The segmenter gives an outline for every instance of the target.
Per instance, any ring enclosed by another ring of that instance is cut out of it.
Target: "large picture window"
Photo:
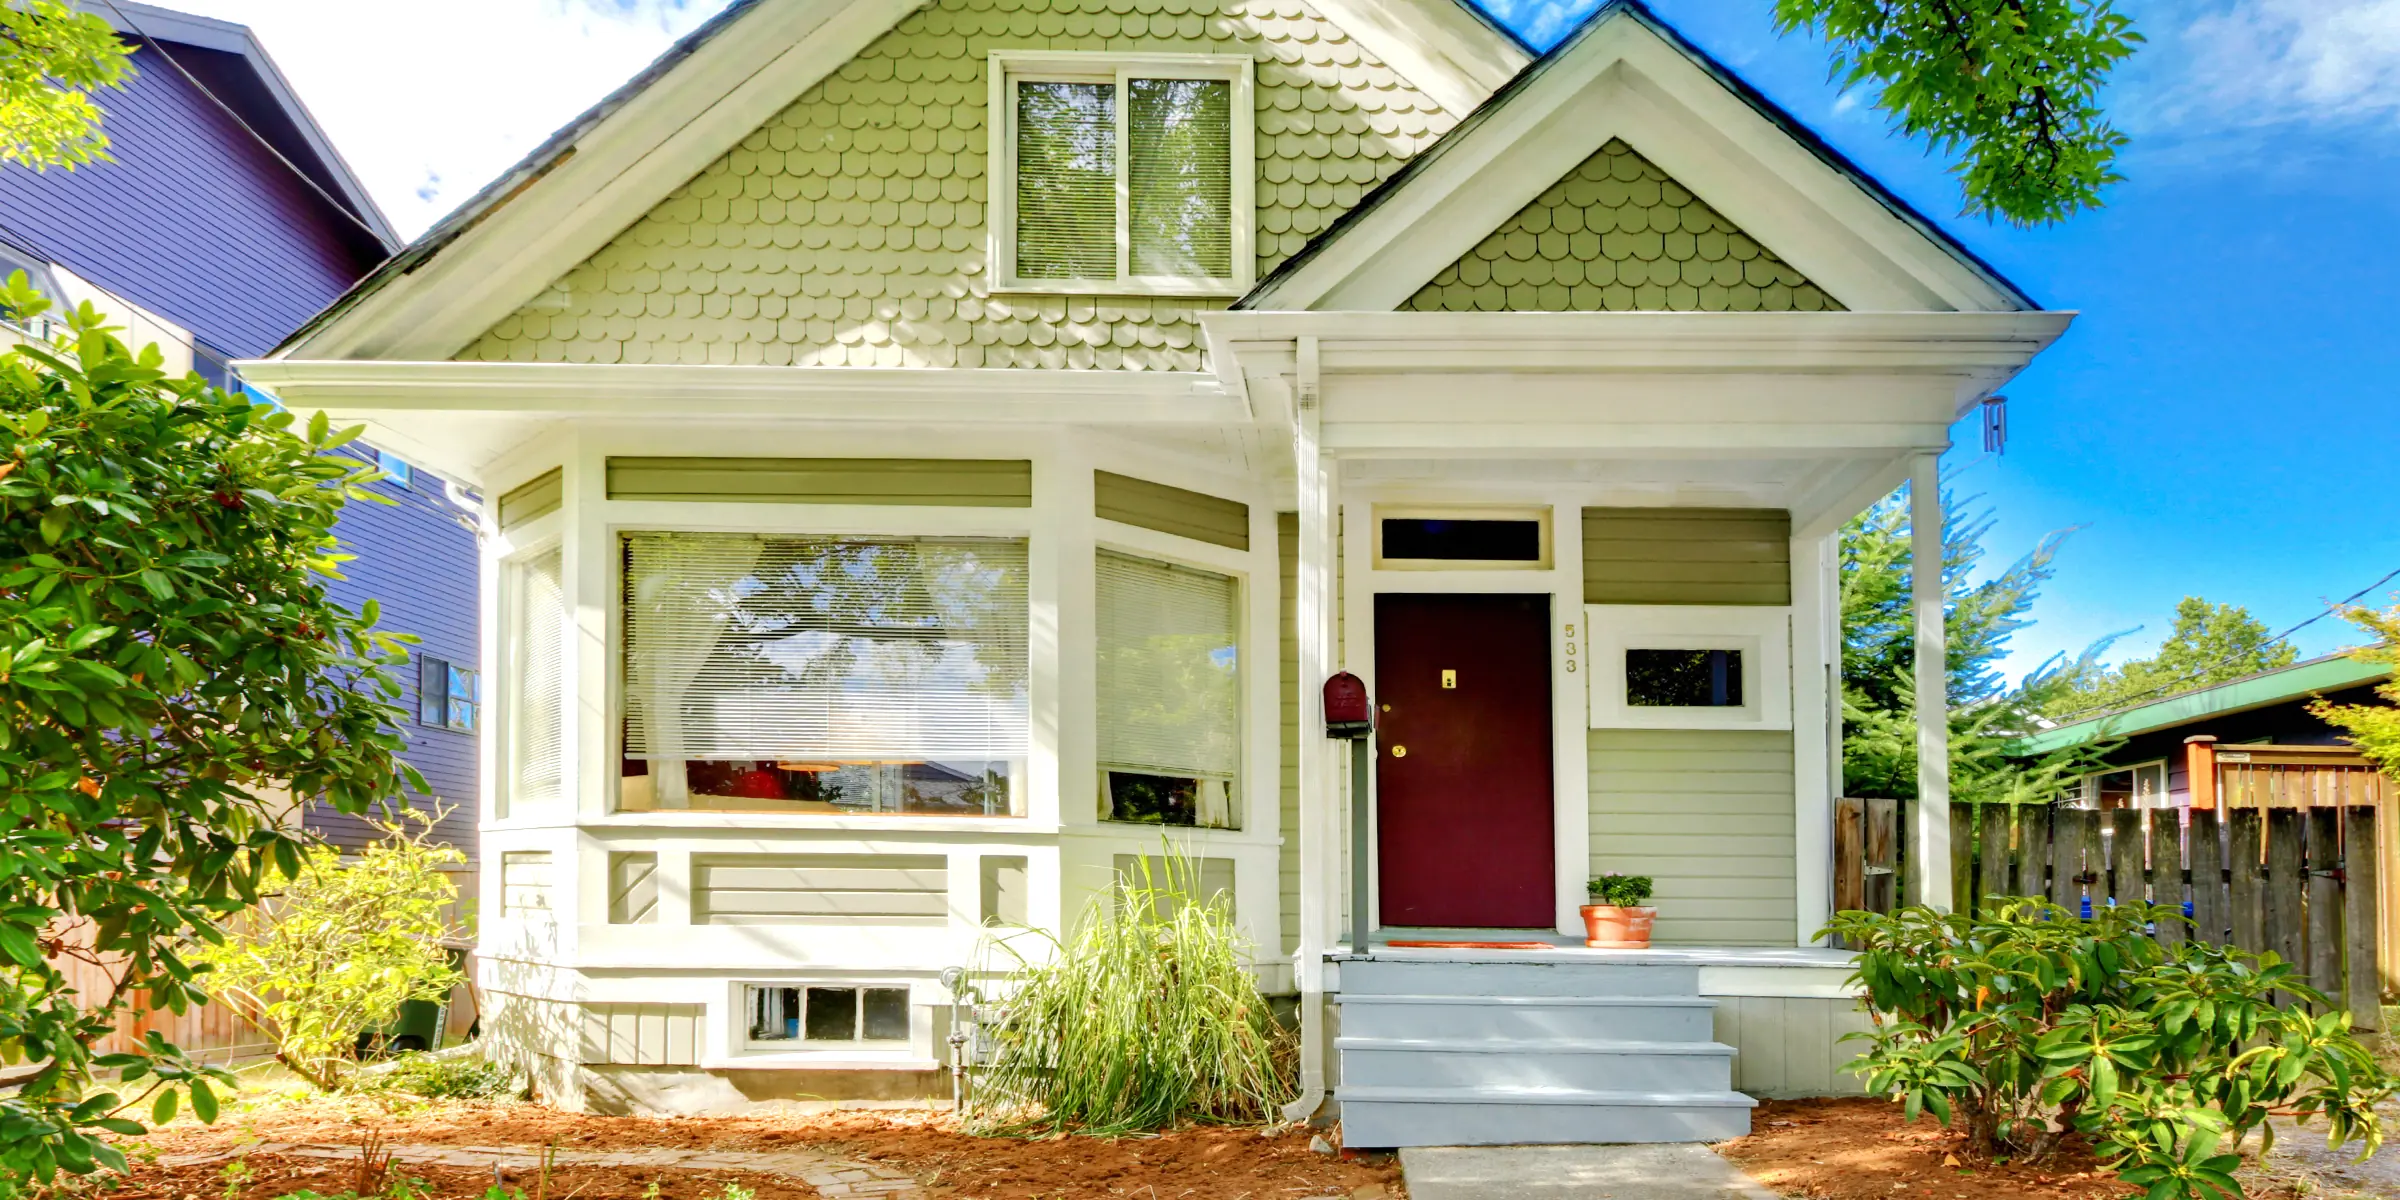
[[[1097,560],[1099,754],[1103,811],[1110,820],[1224,828],[1237,828],[1240,710],[1235,581],[1227,576],[1104,551]]]
[[[838,814],[1021,815],[1017,787],[1028,745],[1026,546],[1020,539],[829,538],[636,532],[622,536],[624,599],[622,809],[730,809]]]
[[[1000,58],[995,75],[995,222],[1004,288],[1199,294],[1239,293],[1250,283],[1252,76],[1248,58],[1032,54]]]

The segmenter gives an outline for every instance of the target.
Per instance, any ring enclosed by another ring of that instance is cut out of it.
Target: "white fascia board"
[[[1231,312],[1201,314],[1218,373],[1257,377],[1278,368],[1299,336],[1317,337],[1325,373],[1459,371],[1532,373],[1598,371],[1919,371],[2011,375],[2058,338],[2077,315],[2071,312],[1577,313]]]
[[[1524,47],[1468,8],[1465,0],[1316,0],[1315,7],[1329,20],[1455,117],[1464,117],[1533,61]]]
[[[733,27],[723,30],[581,137],[560,159],[411,272],[391,281],[281,353],[314,359],[432,360],[449,357],[606,244],[715,159],[924,4],[925,0],[768,0]]]
[[[1210,375],[1199,373],[966,369],[798,368],[763,366],[333,361],[303,361],[286,358],[237,363],[243,377],[270,391],[288,407],[360,414],[372,412],[569,418],[724,418],[893,423],[1160,425],[1244,423],[1247,407]]]
[[[1853,311],[2015,311],[2022,308],[2005,289],[1934,241],[1757,111],[1636,18],[1622,13],[1609,18],[1437,154],[1288,277],[1256,297],[1250,309],[1389,311],[1612,138],[1621,138]]]

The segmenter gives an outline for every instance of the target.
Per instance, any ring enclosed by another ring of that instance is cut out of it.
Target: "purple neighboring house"
[[[253,34],[246,26],[121,0],[99,10],[133,44],[135,73],[124,89],[99,96],[113,159],[69,171],[0,166],[0,274],[19,269],[64,305],[89,300],[127,328],[129,340],[157,342],[170,362],[229,385],[227,362],[263,354],[392,253],[401,241]],[[385,627],[418,635],[418,662],[404,674],[410,755],[440,803],[458,805],[439,834],[474,858],[479,719],[477,551],[469,496],[394,457],[363,449],[394,475],[380,486],[395,505],[352,504],[339,529],[355,560],[331,590],[353,607],[371,597],[381,604]],[[355,847],[370,831],[358,818],[312,810],[305,821],[337,844]]]

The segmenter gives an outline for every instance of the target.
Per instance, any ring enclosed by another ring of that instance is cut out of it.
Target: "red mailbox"
[[[1327,738],[1362,739],[1371,733],[1374,725],[1371,701],[1365,684],[1355,674],[1340,672],[1330,677],[1323,686],[1323,704]]]

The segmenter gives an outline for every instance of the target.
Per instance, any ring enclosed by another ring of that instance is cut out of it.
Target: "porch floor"
[[[1336,962],[1366,958],[1407,961],[1474,962],[1592,962],[1635,965],[1849,967],[1855,952],[1819,947],[1763,946],[1655,946],[1639,950],[1590,948],[1580,938],[1548,931],[1449,929],[1386,929],[1371,934],[1368,955],[1355,954],[1346,940],[1326,950],[1326,960]],[[1521,949],[1457,946],[1433,947],[1388,945],[1393,941],[1430,941],[1542,943],[1547,949]]]

